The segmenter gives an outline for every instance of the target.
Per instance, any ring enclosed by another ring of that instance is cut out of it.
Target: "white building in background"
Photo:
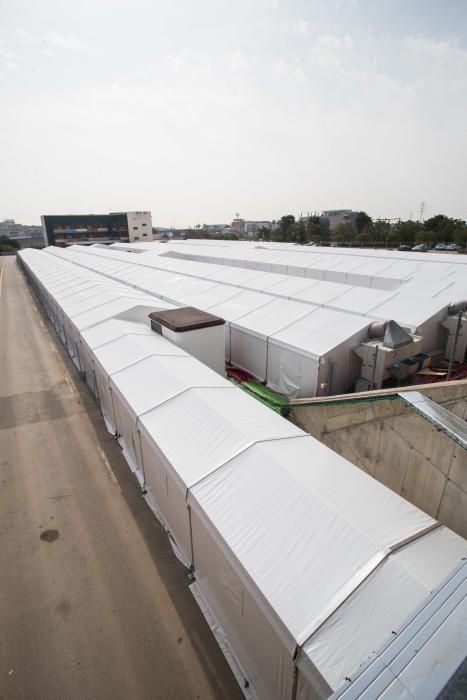
[[[356,212],[349,209],[341,209],[339,210],[328,210],[322,212],[321,218],[325,220],[329,223],[329,227],[332,232],[338,225],[353,222],[356,216]]]
[[[273,230],[273,225],[271,221],[247,221],[245,225],[245,231],[248,236],[252,237],[257,235],[259,231],[263,228],[269,231]]]
[[[245,233],[245,223],[246,225],[245,219],[241,218],[240,219],[238,213],[231,223],[231,228],[235,231],[239,233]]]
[[[10,239],[18,241],[23,247],[36,245],[38,246],[42,244],[42,229],[40,226],[32,225],[25,225],[16,223],[14,219],[6,219],[2,222],[0,222],[0,236],[8,236]]]
[[[148,241],[153,240],[152,227],[152,217],[150,211],[133,211],[127,213],[128,228],[129,242]]]

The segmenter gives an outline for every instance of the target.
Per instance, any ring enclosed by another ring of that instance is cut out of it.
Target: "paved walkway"
[[[115,441],[109,436],[92,399],[38,307],[13,258],[0,258],[0,291],[0,700],[70,700],[219,699],[243,697],[187,586],[186,571],[175,558],[163,530],[145,504]]]

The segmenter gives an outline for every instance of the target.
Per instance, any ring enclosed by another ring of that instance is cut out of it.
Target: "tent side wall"
[[[312,397],[317,396],[319,375],[319,359],[301,354],[278,343],[272,338],[268,338],[267,383],[270,388],[291,398]]]
[[[186,495],[177,480],[174,479],[173,472],[156,444],[151,440],[143,426],[141,426],[140,433],[142,457],[144,468],[146,494],[145,498],[150,508],[163,523],[173,539],[181,555],[181,559],[186,566],[190,567],[193,561],[193,556],[191,542],[190,514],[187,506]]]
[[[267,339],[246,331],[240,327],[230,326],[230,333],[231,362],[236,366],[247,371],[261,381],[266,380],[267,370]]]
[[[115,417],[116,432],[118,441],[123,451],[125,458],[140,484],[144,484],[144,475],[139,433],[137,426],[137,418],[117,387],[110,376],[109,381],[109,385]]]
[[[337,346],[325,358],[326,362],[332,364],[332,370],[330,378],[321,381],[327,381],[328,385],[324,395],[331,395],[349,391],[352,391],[355,384],[361,373],[361,361],[352,350],[357,347],[367,339],[367,330],[365,330]]]
[[[93,357],[93,369],[96,392],[100,405],[102,415],[108,431],[114,436],[117,432],[117,423],[114,406],[112,393],[109,384],[109,376],[95,357]]]
[[[294,646],[293,640],[285,638],[285,633],[281,635],[267,613],[267,608],[260,605],[249,584],[241,577],[237,564],[230,560],[225,549],[213,535],[214,528],[204,516],[194,497],[190,496],[189,501],[191,520],[194,564],[197,584],[209,609],[226,634],[235,656],[241,667],[245,677],[249,678],[260,698],[271,700],[291,700],[294,675],[294,665],[292,654],[286,645]]]

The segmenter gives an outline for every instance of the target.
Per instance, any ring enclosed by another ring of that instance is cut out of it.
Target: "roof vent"
[[[390,320],[386,327],[383,340],[383,345],[390,348],[396,349],[412,342],[413,340],[412,336],[394,321]]]

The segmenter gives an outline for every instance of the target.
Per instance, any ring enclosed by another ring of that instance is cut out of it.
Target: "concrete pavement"
[[[145,504],[115,440],[110,437],[91,397],[46,321],[13,258],[0,258],[3,269],[0,293],[0,700],[131,699],[238,699],[243,696],[188,588],[186,569],[175,559],[165,533]]]

